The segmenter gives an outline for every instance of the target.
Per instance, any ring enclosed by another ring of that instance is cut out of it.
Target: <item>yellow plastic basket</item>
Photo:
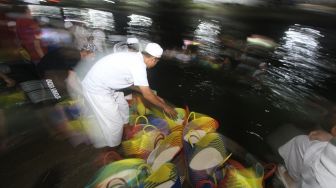
[[[160,140],[164,139],[164,135],[154,126],[150,125],[148,125],[144,127],[142,131],[138,132],[132,139],[126,140],[121,143],[121,146],[125,156],[130,156],[137,157],[145,159],[154,148],[159,141]]]

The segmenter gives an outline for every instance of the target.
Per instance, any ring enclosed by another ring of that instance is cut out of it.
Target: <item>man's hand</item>
[[[161,98],[154,94],[152,90],[147,86],[139,86],[139,88],[145,99],[152,103],[153,104],[163,109],[167,115],[173,119],[177,119],[177,113],[174,108],[173,108],[165,103],[165,101]]]
[[[171,119],[176,120],[177,118],[177,114],[178,114],[176,110],[170,106],[168,105],[164,105],[166,106],[162,109],[166,112],[164,113],[167,113]]]
[[[2,79],[6,82],[6,86],[8,87],[12,87],[15,86],[16,83],[15,80],[14,80],[10,78],[6,75],[4,73],[0,72],[0,79]]]
[[[318,130],[310,132],[308,136],[310,140],[318,140],[323,142],[328,141],[329,141],[334,137],[331,134],[325,131],[321,130]]]
[[[162,97],[157,96],[158,99],[163,103],[165,103],[164,99],[160,98]]]
[[[11,87],[15,86],[15,82],[16,83],[13,79],[9,78],[8,78],[4,80],[7,84],[7,87]]]

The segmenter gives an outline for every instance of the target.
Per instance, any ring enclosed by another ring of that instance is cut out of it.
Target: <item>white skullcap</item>
[[[148,43],[145,49],[145,53],[146,52],[151,55],[157,58],[160,58],[163,52],[163,50],[159,44],[155,43]]]
[[[140,41],[136,38],[127,38],[127,44],[138,44],[139,42]]]

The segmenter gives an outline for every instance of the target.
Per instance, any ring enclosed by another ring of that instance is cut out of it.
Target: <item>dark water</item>
[[[210,115],[220,122],[220,132],[238,142],[248,150],[264,159],[268,159],[271,151],[266,139],[276,128],[285,124],[294,124],[298,127],[309,131],[321,122],[323,115],[336,103],[336,54],[334,48],[336,44],[335,14],[325,14],[305,11],[291,7],[257,7],[225,6],[209,9],[189,9],[161,4],[146,7],[131,7],[111,9],[107,7],[94,7],[89,9],[68,7],[61,10],[57,7],[49,7],[48,11],[44,11],[43,7],[36,10],[35,16],[46,16],[54,21],[54,27],[60,27],[63,18],[81,20],[86,22],[90,28],[103,28],[107,35],[132,35],[144,40],[157,42],[162,45],[164,49],[170,49],[182,50],[183,39],[195,40],[202,43],[197,52],[198,60],[186,64],[174,58],[163,58],[154,69],[149,71],[150,86],[157,90],[159,95],[177,106],[188,106],[193,111]],[[240,47],[246,45],[246,38],[253,34],[257,34],[269,37],[278,44],[275,49],[258,52],[249,51],[241,52]],[[214,69],[201,63],[203,61],[222,63],[228,57],[233,63],[229,68]],[[260,63],[267,63],[267,68],[261,76],[256,77],[252,74],[257,70]],[[57,174],[59,172],[50,170],[45,173]],[[236,61],[235,54],[242,58]],[[113,41],[108,39],[107,43],[112,45]],[[228,38],[234,44],[228,44]]]
[[[266,137],[281,125],[291,123],[305,130],[310,130],[321,122],[323,116],[335,102],[335,54],[333,50],[335,43],[334,27],[327,21],[322,16],[318,18],[301,13],[295,16],[288,17],[279,15],[275,16],[260,15],[256,16],[251,13],[240,12],[237,8],[237,12],[230,15],[222,16],[218,13],[210,16],[206,13],[166,12],[156,18],[159,29],[160,42],[169,47],[179,46],[182,39],[187,38],[200,41],[204,44],[198,52],[205,56],[219,58],[223,52],[229,48],[221,40],[221,36],[230,36],[236,38],[236,42],[244,41],[250,34],[259,34],[270,37],[279,44],[273,51],[257,55],[248,55],[260,63],[267,63],[268,67],[266,73],[256,81],[250,76],[250,72],[243,72],[232,69],[226,71],[209,69],[197,66],[186,67],[174,66],[172,62],[162,61],[153,72],[152,81],[153,87],[158,89],[159,93],[173,103],[181,105],[188,105],[192,110],[208,114],[219,120],[221,124],[220,131],[245,146],[252,152],[262,156],[268,152],[268,145],[265,141]],[[283,10],[280,14],[285,15],[288,10]],[[259,9],[255,11],[266,11]]]

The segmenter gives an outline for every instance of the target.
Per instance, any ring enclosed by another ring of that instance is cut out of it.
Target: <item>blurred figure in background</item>
[[[67,85],[66,83],[77,90],[78,86],[75,81],[76,77],[75,74],[74,69],[79,62],[85,59],[90,58],[95,55],[93,50],[87,45],[80,50],[74,49],[76,48],[62,47],[47,53],[42,59],[38,65],[37,70],[41,78],[47,79],[51,79],[55,86],[61,96],[68,96]]]
[[[79,113],[77,107],[68,104],[69,98],[74,96],[74,94],[80,93],[81,89],[80,82],[74,69],[76,65],[77,65],[88,59],[92,58],[94,54],[86,44],[87,48],[83,48],[80,50],[74,48],[62,47],[47,53],[42,59],[40,63],[37,66],[38,73],[42,79],[47,79],[49,83],[53,84],[60,97],[60,99],[56,105],[44,107],[40,115],[52,136],[54,136],[58,139],[65,139],[70,138],[70,140],[73,145],[77,145],[83,142],[83,138],[82,135],[70,130],[70,121],[76,118]],[[62,104],[63,101],[66,105]]]
[[[128,51],[135,52],[139,52],[143,51],[141,49],[141,45],[138,39],[134,37],[129,37],[131,38],[127,38],[126,45],[127,43]]]
[[[16,24],[15,20],[16,19],[11,16],[12,11],[12,7],[0,7],[0,31],[1,35],[0,46],[1,51],[0,56],[1,60],[17,60],[17,55],[18,57],[17,50],[17,38],[15,32]]]
[[[85,23],[77,22],[72,22],[66,21],[65,24],[65,28],[69,30],[69,32],[73,35],[74,39],[74,47],[78,49],[79,50],[81,50],[84,46],[88,44],[88,40],[90,36],[90,33],[88,29],[86,28]]]
[[[90,51],[94,52],[98,50],[98,49],[95,43],[94,42],[94,38],[92,35],[88,37],[88,43],[84,46],[81,48],[89,48],[90,50]]]
[[[142,46],[138,38],[132,37],[128,37],[124,36],[123,38],[116,42],[113,46],[113,51],[114,53],[119,52],[138,52],[142,51]]]
[[[64,27],[70,32],[73,37],[73,47],[77,48],[79,50],[88,45],[93,49],[96,53],[101,54],[105,53],[107,50],[106,40],[106,36],[104,31],[100,29],[94,29],[93,31],[89,29],[85,26],[85,23],[80,23],[67,21],[64,23]]]
[[[31,13],[28,7],[26,6],[18,6],[16,11],[20,12],[22,14],[16,21],[16,30],[17,36],[20,42],[22,47],[27,51],[30,57],[30,61],[36,64],[40,61],[47,51],[47,50],[46,46],[42,43],[41,38],[41,31],[38,22],[35,21],[31,15]]]
[[[198,53],[198,49],[201,44],[200,42],[184,39],[183,42],[182,49],[176,48],[169,50],[165,50],[164,58],[173,59],[183,63],[195,62],[197,61],[199,57]]]
[[[47,43],[48,48],[48,52],[52,51],[61,47],[73,47],[74,44],[73,39],[74,41],[72,34],[67,30],[62,28],[58,28],[53,26],[49,26],[42,28],[42,32],[41,39],[46,43]]]
[[[98,53],[102,53],[106,52],[107,48],[106,41],[106,36],[104,32],[105,31],[103,31],[99,29],[94,29],[96,30],[93,30],[91,35],[93,38],[93,44],[96,46],[97,50]]]

